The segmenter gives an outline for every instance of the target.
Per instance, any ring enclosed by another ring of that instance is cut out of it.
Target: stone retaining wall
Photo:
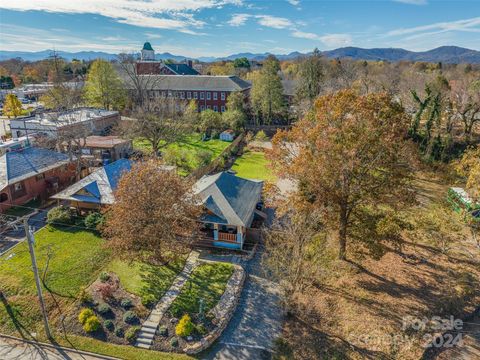
[[[234,265],[235,267],[234,272],[227,283],[226,289],[216,306],[208,312],[214,316],[213,322],[216,326],[216,328],[206,336],[199,341],[190,344],[182,350],[186,353],[190,355],[196,354],[208,348],[215,342],[225,329],[233,315],[239,301],[245,280],[246,277],[244,269],[238,265]]]

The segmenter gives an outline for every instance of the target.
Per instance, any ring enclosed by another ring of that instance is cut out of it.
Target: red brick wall
[[[195,100],[194,94],[196,91],[198,99],[196,99],[199,111],[208,109],[214,110],[216,105],[218,113],[222,111],[222,106],[226,107],[227,101],[229,96],[231,92],[225,91],[222,93],[225,93],[225,98],[223,101],[221,95],[222,91],[209,91],[210,95],[210,100],[207,95],[208,91],[188,90],[183,90],[181,91],[171,91],[173,96],[181,101],[186,101]],[[168,94],[168,91],[164,90],[156,91],[152,92],[154,96],[164,96]],[[245,94],[245,101],[248,101],[249,89],[242,92]],[[204,93],[204,97],[205,98],[201,99],[201,95],[202,91]],[[188,98],[188,92],[192,93],[191,94],[191,99]],[[217,98],[215,101],[215,92]]]
[[[44,178],[37,180],[36,176],[23,180],[22,182],[24,191],[20,192],[22,196],[14,196],[15,185],[13,184],[3,189],[0,193],[6,193],[8,196],[8,200],[0,203],[0,212],[3,212],[13,205],[22,205],[34,198],[39,197],[45,200],[55,193],[65,188],[73,183],[75,178],[75,169],[73,163],[50,170],[44,173]],[[58,177],[59,179],[58,183],[60,187],[55,191],[47,188],[46,178]]]

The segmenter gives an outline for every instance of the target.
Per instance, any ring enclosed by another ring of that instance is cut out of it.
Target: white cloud
[[[230,20],[228,22],[229,25],[233,26],[237,26],[237,27],[245,24],[245,22],[252,16],[248,14],[234,14]]]
[[[294,37],[306,39],[320,41],[325,45],[330,48],[346,46],[351,45],[352,41],[351,35],[347,34],[332,34],[318,35],[314,33],[307,32],[303,32],[298,30],[294,30],[291,35]]]
[[[393,0],[396,2],[408,4],[417,5],[425,5],[427,4],[427,0]]]
[[[291,5],[295,6],[298,6],[300,4],[300,0],[287,0],[287,3],[288,1]]]
[[[449,22],[441,22],[428,25],[421,26],[409,28],[404,28],[393,30],[388,32],[387,35],[394,36],[413,34],[425,32],[429,32],[433,31],[436,33],[452,31],[479,32],[480,32],[480,17],[476,17],[478,18],[467,19]]]
[[[193,13],[202,9],[215,8],[221,7],[227,4],[232,4],[237,5],[241,4],[241,0],[177,0],[173,1],[163,0],[90,0],[76,1],[54,0],[22,0],[18,1],[4,0],[0,0],[0,8],[19,11],[35,10],[59,13],[82,14],[96,14],[115,19],[118,22],[135,26],[177,30],[189,33],[191,27],[202,27],[204,23],[194,18]]]
[[[328,47],[333,48],[351,45],[352,43],[352,37],[348,34],[328,34],[326,35],[320,36],[320,40]]]
[[[295,30],[292,34],[293,37],[300,38],[308,39],[313,40],[319,40],[320,38],[317,34]]]
[[[258,19],[258,23],[263,26],[278,29],[282,29],[287,28],[292,26],[293,24],[290,20],[285,18],[268,15],[256,15],[258,16],[254,16]]]
[[[164,37],[161,34],[149,32],[146,32],[144,35],[149,39],[158,39]]]

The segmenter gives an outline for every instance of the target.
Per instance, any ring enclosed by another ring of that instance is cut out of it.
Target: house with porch
[[[261,211],[261,201],[263,186],[263,181],[241,178],[230,172],[226,171],[212,175],[208,175],[201,178],[194,186],[194,192],[201,200],[204,207],[204,211],[199,221],[203,224],[202,230],[203,234],[207,239],[211,240],[214,246],[232,249],[242,249],[246,239],[247,231],[251,226],[256,216],[265,216]]]
[[[131,170],[132,162],[127,159],[121,159],[100,168],[84,178],[52,197],[59,201],[65,201],[69,202],[70,206],[75,208],[79,211],[99,210],[104,206],[113,204],[114,200],[114,192],[117,188],[118,182],[123,173]]]

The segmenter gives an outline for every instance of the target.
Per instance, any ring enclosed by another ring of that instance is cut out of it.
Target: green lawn
[[[200,304],[200,299],[204,299],[204,311],[207,312],[216,305],[225,290],[227,282],[233,273],[234,269],[233,264],[223,263],[208,263],[200,265],[194,269],[189,279],[186,283],[178,296],[172,304],[169,311],[175,316],[180,318],[184,313],[193,314],[198,313]]]
[[[21,206],[13,206],[7,210],[6,210],[5,214],[15,216],[19,216],[19,217],[32,213],[34,210],[30,208],[37,208],[40,206],[41,202],[39,198],[35,200],[33,199]]]
[[[221,154],[224,149],[230,145],[230,143],[222,141],[218,139],[213,139],[206,141],[201,141],[202,135],[200,134],[193,134],[186,137],[183,141],[174,143],[168,146],[165,150],[167,152],[184,152],[186,156],[185,163],[185,167],[190,169],[184,169],[180,168],[180,173],[185,174],[189,172],[189,170],[198,168],[200,165],[197,155],[203,151],[207,151],[211,153],[211,160],[215,159]],[[146,152],[151,152],[151,146],[145,140],[134,140],[133,143],[134,148]]]
[[[59,336],[55,339],[62,345],[68,347],[73,347],[80,350],[87,351],[127,360],[183,360],[192,359],[194,358],[182,354],[168,353],[156,352],[158,351],[145,350],[131,346],[117,345],[86,337],[72,335],[68,335],[68,340],[66,340],[61,336]]]
[[[276,178],[269,166],[269,162],[266,158],[264,152],[246,150],[241,157],[237,158],[232,168],[236,173],[239,176],[244,178],[255,179],[274,182]]]
[[[97,276],[109,255],[103,247],[103,241],[97,234],[75,228],[59,229],[48,226],[35,233],[37,262],[42,275],[44,271],[48,260],[48,270],[45,277],[46,286],[49,290],[44,292],[47,304],[53,307],[53,300],[49,291],[63,304],[71,303],[81,287],[90,284]],[[0,305],[0,330],[9,333],[19,333],[24,326],[28,331],[36,331],[41,322],[37,299],[27,242],[23,242],[0,257],[0,288],[6,296]]]
[[[185,263],[186,257],[182,257],[165,266],[154,266],[138,262],[129,263],[121,260],[115,259],[108,265],[107,270],[116,273],[119,277],[121,285],[129,292],[138,296],[149,295],[153,295],[158,301],[168,289],[176,276],[183,268]]]

